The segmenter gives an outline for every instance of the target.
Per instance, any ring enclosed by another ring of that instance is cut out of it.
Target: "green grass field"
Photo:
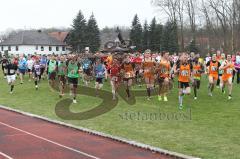
[[[1,75],[0,86],[0,104],[16,109],[21,110],[53,119],[99,131],[133,140],[172,151],[203,158],[214,159],[235,159],[240,158],[239,152],[240,148],[240,85],[234,85],[233,98],[230,102],[227,99],[227,94],[223,95],[219,89],[215,89],[213,97],[207,96],[207,85],[206,78],[202,79],[202,84],[199,94],[199,98],[196,102],[192,96],[184,97],[184,101],[185,109],[181,111],[178,108],[178,99],[176,85],[169,95],[169,102],[158,102],[156,97],[149,101],[142,97],[137,98],[136,104],[132,106],[120,99],[118,105],[114,109],[107,113],[89,120],[63,120],[56,116],[55,111],[55,104],[60,100],[57,92],[51,92],[46,80],[41,83],[38,91],[35,90],[34,83],[26,80],[23,85],[19,85],[19,80],[13,94],[9,94],[9,87],[5,79]],[[79,95],[77,96],[78,104],[71,106],[71,111],[76,112],[85,111],[98,105],[102,100],[98,98]],[[166,118],[149,120],[149,118],[144,118],[143,114],[160,113],[164,113],[170,115],[184,113],[186,117],[190,116],[188,108],[191,108],[191,118]],[[139,119],[133,116],[126,118],[125,114],[138,114],[139,112],[143,115]],[[109,89],[109,83],[105,83],[104,89]],[[69,98],[67,94],[65,98]]]

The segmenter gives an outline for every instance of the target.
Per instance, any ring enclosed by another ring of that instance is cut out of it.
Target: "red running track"
[[[0,159],[69,159],[170,159],[170,156],[165,156],[159,153],[154,153],[150,151],[106,138],[94,135],[71,128],[56,124],[51,123],[43,120],[27,116],[17,113],[1,109],[0,110]]]

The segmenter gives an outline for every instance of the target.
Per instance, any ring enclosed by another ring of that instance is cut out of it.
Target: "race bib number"
[[[101,72],[97,73],[98,78],[99,77],[104,75],[102,74],[104,73]]]
[[[167,72],[168,71],[164,68],[162,68],[160,72],[162,73],[162,74]]]
[[[232,74],[233,73],[233,69],[229,68],[229,70],[228,68],[226,72],[228,73],[226,74]]]
[[[211,66],[211,71],[217,71],[217,67],[213,66],[212,68]]]
[[[5,62],[4,64],[3,62],[3,66],[6,66]]]
[[[116,81],[118,81],[118,77],[112,77],[112,81],[118,82]]]
[[[40,70],[36,71],[37,76],[38,75],[42,74],[41,73]]]
[[[125,78],[129,78],[133,76],[130,74],[132,73],[128,72],[126,73],[125,74]]]
[[[181,70],[181,76],[188,76],[189,74],[187,70],[183,70],[182,72]]]
[[[11,69],[10,70],[10,74],[16,73],[15,72],[15,70]]]
[[[198,70],[194,70],[194,74],[199,74],[199,71]]]

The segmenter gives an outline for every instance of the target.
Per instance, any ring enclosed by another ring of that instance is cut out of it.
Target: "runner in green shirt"
[[[57,72],[59,83],[59,92],[60,90],[59,95],[59,96],[61,99],[64,94],[64,91],[66,83],[67,66],[67,65],[64,57],[65,56],[60,56],[60,61],[58,63],[57,68]]]
[[[49,60],[47,64],[48,74],[49,83],[52,88],[56,85],[55,84],[56,72],[58,63],[57,62],[55,59],[55,57],[56,56],[52,55],[50,60]]]
[[[78,81],[80,70],[80,65],[77,61],[77,56],[73,56],[70,60],[67,65],[67,72],[68,82],[70,85],[71,92],[73,95],[73,103],[77,103],[76,99],[77,89]]]

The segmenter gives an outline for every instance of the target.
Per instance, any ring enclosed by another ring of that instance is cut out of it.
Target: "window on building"
[[[56,51],[59,51],[59,47],[57,45],[56,47]]]
[[[36,50],[38,50],[38,46],[36,46]]]
[[[50,45],[49,47],[49,51],[52,51],[52,47]]]
[[[41,47],[41,51],[44,51],[44,47],[42,45]]]
[[[17,45],[15,49],[17,50],[15,51],[19,51],[19,47]]]
[[[64,45],[62,48],[62,51],[66,51],[64,50],[66,49]]]
[[[11,51],[11,46],[8,46],[8,51]]]
[[[1,51],[4,51],[4,46],[1,46]]]

